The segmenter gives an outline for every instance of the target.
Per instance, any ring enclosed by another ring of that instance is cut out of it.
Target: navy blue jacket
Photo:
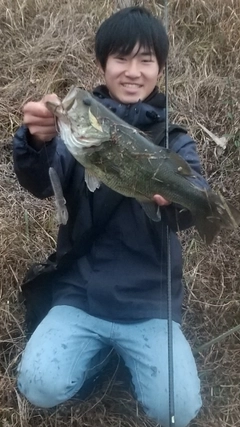
[[[29,145],[31,137],[27,128],[23,126],[16,132],[13,143],[14,167],[20,184],[38,198],[43,199],[53,195],[48,173],[49,166],[53,166],[60,177],[69,215],[69,223],[60,226],[54,264],[48,286],[51,297],[50,305],[67,304],[81,308],[91,315],[110,320],[127,322],[153,318],[167,318],[167,261],[166,224],[170,226],[172,281],[173,320],[181,322],[182,289],[182,259],[181,248],[176,232],[179,228],[184,229],[193,225],[190,212],[184,211],[173,205],[161,208],[162,219],[159,223],[149,220],[137,201],[120,195],[103,185],[93,193],[88,192],[84,179],[84,168],[72,157],[59,137],[55,138],[38,152]],[[110,98],[105,86],[95,88],[94,95],[103,103],[128,122],[147,132],[154,143],[164,145],[164,96],[155,90],[145,102],[127,106],[119,104]],[[207,184],[201,175],[201,169],[195,143],[185,131],[175,126],[170,126],[170,148],[183,157],[194,170],[199,186],[206,188]],[[33,296],[36,290],[35,302],[39,306],[39,299],[34,283],[35,276],[39,278],[39,274],[34,274],[26,282]],[[43,282],[48,276],[41,275],[41,292],[44,292]]]

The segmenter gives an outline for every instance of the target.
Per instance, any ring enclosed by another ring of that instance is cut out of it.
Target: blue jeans
[[[59,404],[71,398],[82,386],[85,380],[104,364],[104,359],[96,367],[96,356],[102,352],[108,352],[109,346],[113,347],[122,357],[132,376],[132,380],[137,398],[142,405],[147,415],[165,427],[169,425],[168,361],[168,345],[167,320],[155,319],[142,322],[126,324],[107,321],[91,316],[79,309],[69,306],[54,306],[34,332],[26,346],[19,368],[18,387],[30,402],[39,407],[49,408]],[[189,345],[182,332],[179,324],[173,321],[173,335],[175,411],[175,427],[185,427],[196,415],[201,407],[200,384],[194,359]]]

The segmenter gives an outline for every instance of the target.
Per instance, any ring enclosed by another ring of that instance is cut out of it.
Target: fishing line
[[[175,426],[175,419],[174,396],[174,377],[173,354],[173,333],[172,310],[172,285],[171,262],[171,250],[170,231],[168,223],[166,227],[167,259],[167,297],[168,329],[168,371],[169,393],[169,427]],[[165,89],[166,103],[165,136],[165,147],[169,149],[169,108],[168,85],[168,58],[165,64]],[[168,0],[164,0],[164,16],[165,26],[167,34],[169,25],[168,22]]]

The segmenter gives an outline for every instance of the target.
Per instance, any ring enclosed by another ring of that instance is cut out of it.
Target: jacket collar
[[[129,124],[133,126],[137,127],[141,129],[146,127],[146,126],[165,121],[165,95],[159,92],[157,86],[153,91],[143,102],[139,101],[139,102],[132,104],[123,104],[111,98],[108,90],[105,85],[100,85],[93,90],[93,95],[104,105],[115,113],[119,117]]]

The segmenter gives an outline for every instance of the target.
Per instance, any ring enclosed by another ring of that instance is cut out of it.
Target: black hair
[[[104,71],[105,69],[107,60],[109,55],[113,54],[128,55],[132,52],[137,43],[139,44],[139,48],[143,47],[153,52],[156,56],[160,71],[163,67],[167,58],[169,47],[169,42],[167,34],[163,24],[161,20],[152,15],[150,11],[143,7],[129,7],[120,10],[109,17],[101,24],[96,34],[95,41],[95,55]]]

